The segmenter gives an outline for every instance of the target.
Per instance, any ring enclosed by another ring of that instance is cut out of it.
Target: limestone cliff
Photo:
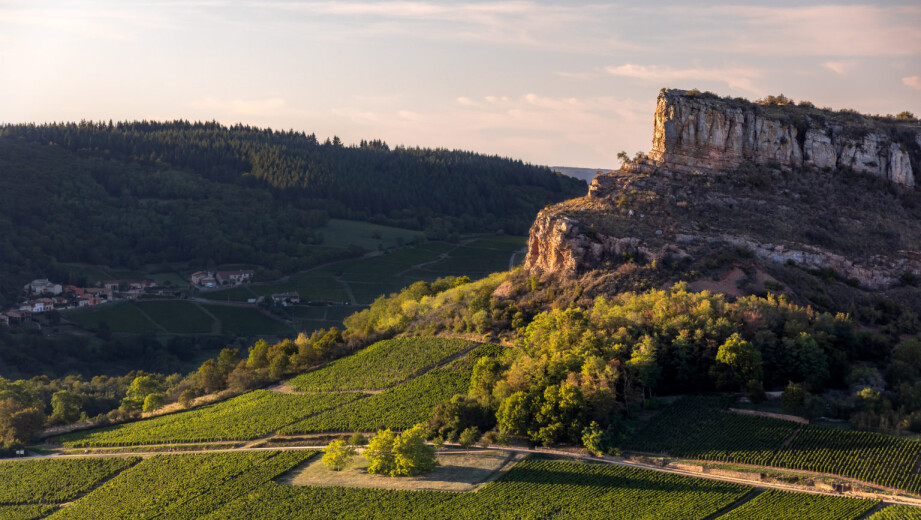
[[[550,272],[570,275],[619,269],[625,263],[680,265],[685,267],[663,275],[685,280],[709,272],[726,260],[774,267],[776,277],[818,272],[863,289],[886,289],[921,277],[921,194],[914,190],[913,167],[921,156],[921,133],[916,125],[881,122],[855,114],[841,114],[804,107],[762,107],[753,103],[667,89],[660,94],[655,116],[653,146],[649,154],[617,171],[595,176],[588,196],[546,208],[539,214],[531,229],[525,269],[533,273]]]
[[[822,168],[847,168],[872,174],[902,185],[915,186],[915,180],[909,148],[912,142],[898,142],[884,127],[860,116],[817,110],[811,107],[768,107],[739,100],[728,100],[705,94],[692,94],[682,90],[663,90],[659,96],[655,115],[652,149],[647,155],[653,163],[676,171],[725,170],[736,167],[746,160],[762,163],[775,163],[788,168],[811,166]],[[916,134],[915,139],[921,139],[921,134]]]

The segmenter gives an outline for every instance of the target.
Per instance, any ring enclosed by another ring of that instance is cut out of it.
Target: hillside
[[[76,262],[132,269],[149,264],[186,261],[197,265],[237,263],[258,265],[288,273],[332,259],[356,254],[346,248],[326,247],[328,240],[320,230],[330,217],[369,221],[423,231],[428,238],[443,239],[465,232],[504,232],[523,234],[539,207],[571,197],[584,189],[583,182],[517,161],[460,151],[391,147],[380,141],[363,142],[358,146],[345,146],[336,139],[322,144],[312,135],[247,127],[177,121],[93,124],[6,125],[0,128],[0,283],[0,295],[12,298],[29,279],[50,277],[64,281],[62,263]]]
[[[627,163],[621,170],[595,176],[588,194],[542,210],[532,228],[526,269],[532,272],[561,273],[568,276],[592,274],[616,286],[612,272],[633,273],[643,288],[681,279],[694,282],[692,286],[736,294],[786,292],[796,300],[825,309],[848,311],[881,295],[903,301],[917,313],[921,308],[914,285],[921,270],[921,197],[912,186],[921,161],[921,127],[918,123],[816,109],[810,106],[762,104],[687,91],[662,90],[655,115],[652,150]]]

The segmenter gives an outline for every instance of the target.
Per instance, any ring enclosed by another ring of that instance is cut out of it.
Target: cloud
[[[736,88],[755,93],[759,92],[752,84],[752,80],[761,76],[760,72],[754,69],[741,67],[715,68],[698,67],[692,68],[674,68],[665,66],[626,64],[619,66],[611,66],[605,67],[605,71],[611,75],[632,78],[661,85],[692,81],[703,81],[723,83],[732,88]]]
[[[323,27],[317,21],[332,18],[340,38],[392,36],[410,37],[416,39],[460,41],[465,43],[476,42],[547,48],[584,52],[597,52],[601,49],[622,48],[636,48],[635,44],[616,38],[604,23],[610,13],[616,13],[615,5],[554,5],[529,1],[511,0],[488,2],[449,3],[423,1],[343,2],[259,2],[251,4],[258,9],[283,10],[294,14],[288,15],[323,31]]]
[[[827,61],[822,64],[825,68],[830,70],[834,72],[839,75],[843,75],[850,71],[854,67],[855,63],[854,61]]]
[[[909,87],[917,90],[921,90],[921,77],[917,76],[906,77],[902,78],[902,83]]]
[[[700,9],[695,15],[689,7],[681,9],[682,13],[690,18],[687,22],[702,16],[722,28],[708,41],[717,42],[719,51],[734,53],[787,56],[916,56],[921,50],[921,8],[914,6],[830,5],[786,7],[739,6],[723,6]]]

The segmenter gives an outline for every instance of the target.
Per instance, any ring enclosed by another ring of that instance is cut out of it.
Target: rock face
[[[724,100],[712,95],[693,95],[681,90],[662,90],[657,102],[652,149],[646,158],[626,164],[620,171],[596,175],[586,196],[543,209],[532,226],[524,268],[532,273],[553,272],[574,275],[590,270],[609,269],[628,261],[663,261],[670,266],[726,251],[746,251],[750,258],[770,264],[792,264],[810,270],[833,270],[837,275],[870,289],[884,289],[901,283],[908,275],[921,276],[921,240],[921,210],[913,213],[914,202],[899,208],[899,218],[889,214],[892,199],[882,193],[868,197],[843,184],[824,169],[848,168],[880,177],[905,187],[916,186],[912,165],[921,160],[921,133],[909,124],[892,129],[882,124],[866,127],[847,126],[850,120],[859,121],[862,116],[842,116],[805,107],[763,107],[740,100]],[[746,163],[753,163],[765,180],[752,186],[743,168],[735,179],[731,172]],[[901,222],[893,227],[878,224],[888,220]],[[728,175],[698,175],[721,172]]]
[[[663,90],[659,95],[654,120],[654,132],[652,148],[648,155],[653,164],[681,172],[726,170],[736,167],[744,161],[776,164],[788,168],[811,166],[822,168],[851,168],[856,171],[872,174],[906,186],[915,186],[915,180],[908,151],[903,144],[894,142],[888,135],[874,130],[830,122],[819,117],[795,113],[788,116],[768,113],[758,105],[744,102],[731,102],[711,96],[690,93],[682,90]]]

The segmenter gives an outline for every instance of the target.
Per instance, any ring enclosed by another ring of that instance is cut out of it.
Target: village
[[[188,291],[183,287],[167,287],[159,285],[152,279],[134,280],[108,280],[99,282],[93,287],[81,287],[73,285],[63,285],[47,279],[35,279],[23,287],[24,296],[23,300],[0,313],[0,325],[13,326],[31,322],[36,315],[57,311],[95,306],[118,301],[135,300],[146,297],[157,298],[173,298],[184,299],[188,297]],[[252,283],[255,272],[251,270],[233,270],[231,271],[197,271],[189,277],[190,288],[205,292]],[[272,301],[282,306],[286,306],[300,303],[300,297],[295,291],[272,295]],[[262,303],[262,297],[248,302],[255,304]]]

